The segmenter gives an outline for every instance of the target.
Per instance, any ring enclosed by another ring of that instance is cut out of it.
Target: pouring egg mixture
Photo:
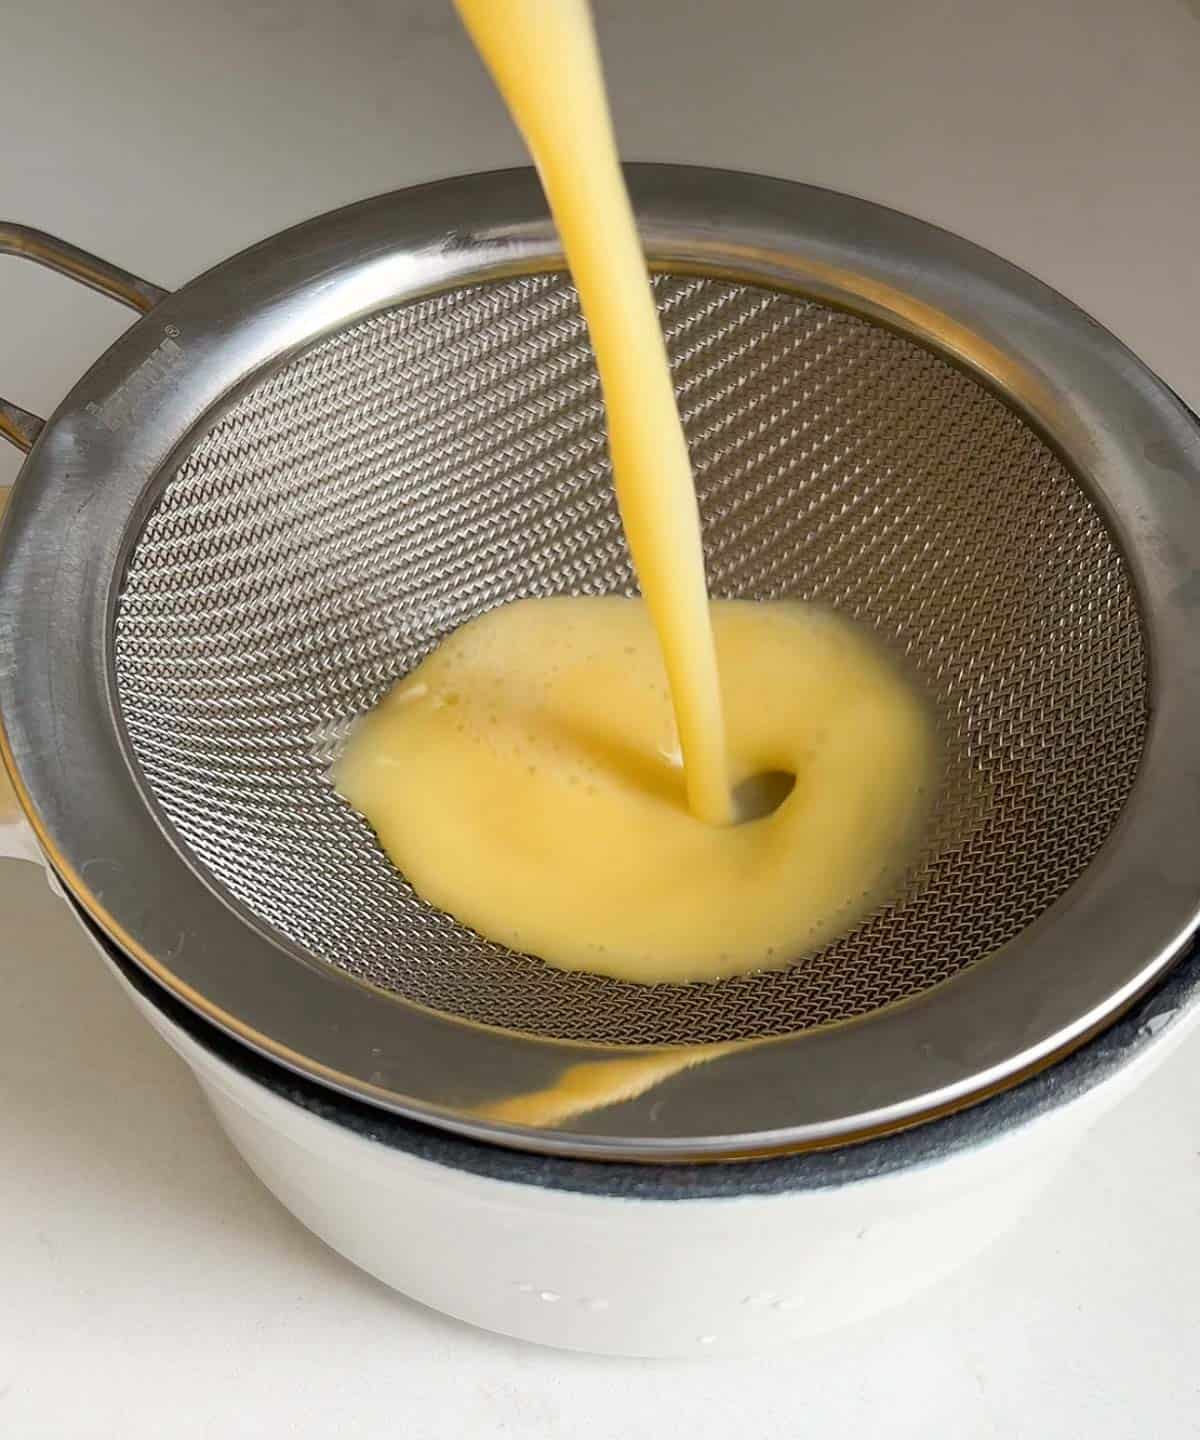
[[[486,613],[452,634],[357,724],[333,775],[338,791],[370,822],[387,854],[424,898],[488,938],[557,966],[645,982],[688,982],[787,965],[853,926],[884,898],[903,872],[925,813],[934,765],[933,727],[922,699],[873,638],[843,617],[803,603],[708,600],[695,490],[647,272],[618,160],[587,0],[455,0],[535,159],[587,322],[605,399],[614,485],[642,596],[525,599]]]

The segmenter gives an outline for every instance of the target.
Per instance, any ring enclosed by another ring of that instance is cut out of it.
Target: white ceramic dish
[[[144,1017],[188,1064],[231,1141],[261,1180],[307,1227],[358,1266],[420,1302],[476,1325],[543,1345],[637,1356],[703,1355],[756,1349],[834,1330],[898,1305],[970,1261],[1026,1215],[1099,1118],[1174,1051],[1200,1019],[1200,955],[1193,953],[1110,1030],[1027,1083],[956,1115],[847,1149],[749,1162],[675,1166],[616,1165],[509,1151],[438,1131],[321,1089],[245,1049],[190,1012],[109,947],[75,910],[101,957]]]

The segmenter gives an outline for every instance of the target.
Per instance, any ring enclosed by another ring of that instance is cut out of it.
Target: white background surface
[[[762,1359],[684,1364],[596,1360],[541,1351],[474,1332],[392,1295],[320,1246],[236,1162],[182,1067],[130,1010],[31,868],[0,865],[0,1437],[125,1437],[329,1436],[490,1437],[793,1435],[1127,1437],[1200,1435],[1200,1046],[1192,1043],[1102,1125],[1036,1214],[970,1270],[904,1310],[840,1335]],[[1196,0],[698,0],[596,0],[625,155],[754,169],[829,185],[909,210],[990,246],[1075,298],[1120,335],[1192,403],[1200,404],[1200,15]],[[521,150],[443,0],[107,0],[0,0],[0,210],[53,230],[168,287],[276,229],[346,201],[445,174],[521,162]],[[44,414],[127,321],[127,312],[9,259],[0,263],[0,393]],[[15,458],[0,454],[0,481],[15,475]]]

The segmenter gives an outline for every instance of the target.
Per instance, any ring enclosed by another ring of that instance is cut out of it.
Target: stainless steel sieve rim
[[[849,197],[761,177],[667,166],[631,166],[630,183],[653,264],[794,291],[882,322],[952,358],[992,386],[1053,442],[1102,507],[1128,560],[1139,595],[1151,662],[1151,722],[1140,774],[1115,833],[1075,886],[1008,947],[915,999],[827,1029],[749,1045],[556,1130],[502,1125],[479,1117],[480,1104],[547,1086],[570,1064],[628,1058],[628,1051],[482,1029],[374,990],[310,958],[236,908],[177,848],[142,785],[122,732],[112,677],[112,623],[119,581],[149,497],[202,420],[263,370],[362,315],[448,287],[562,264],[532,171],[465,177],[366,202],[307,223],[226,262],[163,300],[89,371],[49,422],[25,465],[10,507],[0,566],[0,689],[6,762],[44,849],[83,907],[155,979],[218,1025],[297,1070],[362,1098],[485,1139],[563,1153],[649,1159],[759,1152],[841,1142],[960,1106],[1050,1061],[1111,1019],[1172,962],[1200,917],[1200,868],[1193,859],[1200,808],[1200,645],[1200,430],[1179,401],[1114,338],[1056,293],[985,251],[913,219]]]

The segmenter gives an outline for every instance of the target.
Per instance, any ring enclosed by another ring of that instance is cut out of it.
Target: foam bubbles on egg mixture
[[[334,775],[339,791],[368,818],[389,856],[425,899],[493,940],[564,967],[646,982],[706,980],[788,964],[854,925],[895,885],[920,828],[935,755],[930,715],[907,679],[868,633],[835,615],[797,603],[713,602],[712,611],[723,690],[731,773],[736,781],[774,772],[796,777],[777,809],[750,823],[711,826],[690,814],[655,633],[642,601],[592,597],[526,600],[494,610],[451,635],[357,727]]]

